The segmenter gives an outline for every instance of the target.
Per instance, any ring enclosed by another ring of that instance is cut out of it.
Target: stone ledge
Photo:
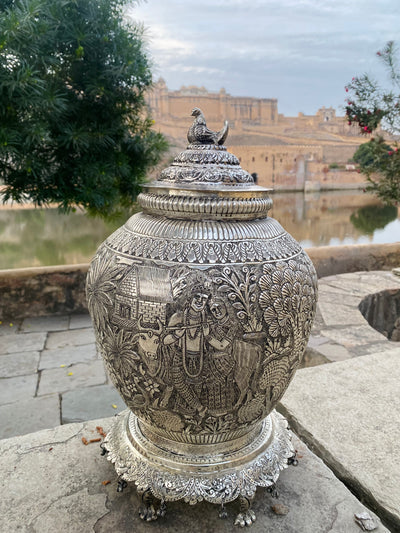
[[[98,442],[83,446],[82,436],[88,440],[99,437],[95,426],[102,426],[106,432],[114,419],[108,418],[81,424],[76,423],[0,441],[0,467],[3,474],[3,482],[0,487],[0,509],[4,531],[20,531],[24,533],[38,533],[61,530],[70,533],[90,532],[107,533],[114,531],[119,533],[144,532],[160,533],[167,530],[179,533],[232,532],[234,516],[239,511],[236,502],[227,505],[228,520],[218,519],[218,507],[203,502],[193,507],[178,501],[169,503],[166,517],[150,525],[141,521],[138,515],[139,501],[132,483],[121,493],[116,493],[117,479],[113,465],[99,454]],[[276,533],[312,533],[320,531],[335,533],[360,533],[360,529],[354,520],[354,513],[368,512],[374,518],[374,513],[367,510],[315,455],[300,441],[294,436],[294,443],[299,455],[299,465],[283,471],[278,482],[279,499],[275,500],[263,489],[258,490],[253,507],[257,515],[257,520],[250,530],[254,533],[263,533],[272,529]],[[272,506],[279,503],[288,507],[288,515],[278,515],[273,512]],[[378,520],[377,533],[389,532]]]
[[[306,356],[310,361],[305,360],[304,366],[311,366],[325,362],[323,358],[330,362],[336,362],[342,360],[388,350],[394,347],[393,342],[369,325],[359,309],[360,302],[366,297],[385,290],[392,292],[400,292],[400,278],[387,271],[349,273],[321,278],[319,282],[319,300],[317,306],[317,312],[306,352]],[[315,354],[319,354],[319,362],[316,358]]]
[[[361,500],[367,503],[393,531],[400,531],[400,464],[397,460],[397,450],[400,439],[400,397],[399,393],[400,371],[400,346],[393,349],[327,365],[299,370],[277,409],[288,419],[291,426],[307,444]]]

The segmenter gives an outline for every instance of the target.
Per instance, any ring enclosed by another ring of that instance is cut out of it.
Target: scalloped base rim
[[[117,474],[124,480],[135,483],[139,491],[150,490],[156,498],[166,501],[174,501],[183,499],[186,503],[194,504],[203,500],[216,504],[226,503],[234,500],[240,496],[253,497],[258,486],[269,487],[277,481],[281,470],[287,467],[289,458],[293,457],[294,451],[286,421],[277,411],[272,411],[260,426],[260,432],[253,442],[238,450],[222,449],[215,445],[200,446],[192,445],[190,452],[179,449],[181,444],[169,441],[170,449],[163,443],[148,441],[141,431],[137,417],[128,408],[118,416],[113,427],[104,440],[105,447],[108,452],[107,459],[114,463]]]

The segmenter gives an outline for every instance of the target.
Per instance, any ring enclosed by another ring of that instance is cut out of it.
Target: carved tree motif
[[[120,266],[116,265],[113,257],[103,250],[94,257],[88,272],[86,282],[86,294],[89,311],[92,319],[96,327],[95,330],[99,332],[105,331],[108,321],[108,315],[113,307],[113,294],[116,288],[117,283],[122,277],[124,273]]]
[[[296,353],[307,341],[311,328],[316,306],[316,277],[315,272],[306,261],[300,259],[296,261],[290,260],[286,262],[280,261],[275,264],[263,264],[263,274],[258,281],[260,290],[259,303],[263,311],[263,317],[268,329],[269,336],[281,342],[292,336],[294,343],[292,352]]]
[[[226,294],[228,298],[232,303],[232,307],[236,310],[236,314],[242,323],[243,329],[246,333],[260,332],[262,329],[261,321],[258,319],[256,311],[257,307],[256,303],[257,299],[256,293],[257,287],[257,278],[255,269],[244,265],[239,271],[229,267],[225,267],[220,271],[215,273],[214,282],[219,285],[218,291]]]

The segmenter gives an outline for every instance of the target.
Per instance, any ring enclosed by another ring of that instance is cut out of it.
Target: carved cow
[[[160,385],[165,387],[164,393],[160,403],[161,406],[166,406],[174,388],[168,378],[169,374],[168,370],[163,362],[162,352],[160,344],[160,340],[163,326],[159,318],[157,318],[157,328],[148,327],[143,325],[143,319],[141,315],[138,321],[138,333],[133,338],[133,342],[137,344],[137,350],[138,354],[148,370],[150,377]]]

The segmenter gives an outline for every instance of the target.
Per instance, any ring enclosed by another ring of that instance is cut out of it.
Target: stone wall
[[[314,264],[319,278],[338,274],[362,271],[385,270],[390,270],[400,265],[400,242],[395,243],[385,244],[346,245],[330,247],[330,246],[311,248],[306,250]]]
[[[323,161],[328,164],[333,163],[346,163],[351,160],[355,152],[358,147],[358,144],[354,145],[354,144],[347,145],[343,143],[341,144],[324,144],[322,147],[323,157]],[[365,142],[369,141],[367,137],[364,141]]]
[[[0,270],[0,320],[49,315],[57,315],[69,313],[79,313],[87,311],[85,292],[85,281],[88,268],[87,264],[79,265],[62,265],[58,266],[4,270]]]
[[[358,188],[364,188],[366,185],[365,176],[354,169],[347,170],[344,168],[331,168],[325,163],[317,161],[306,161],[306,179],[314,183],[315,187],[318,184],[318,188],[324,190]]]
[[[355,170],[335,169],[330,169],[328,164],[323,161],[324,147],[313,144],[308,145],[247,146],[236,146],[231,150],[239,159],[241,166],[249,172],[257,174],[258,178],[257,184],[262,186],[278,190],[307,190],[306,182],[312,183],[312,188],[316,190],[358,188],[363,188],[366,184],[364,176]]]
[[[14,320],[27,317],[65,314],[86,312],[85,281],[88,268],[87,264],[8,270],[0,271],[0,320]],[[379,270],[389,270],[400,265],[400,242],[391,244],[361,245],[311,248],[306,250],[315,266],[319,277],[348,272]]]
[[[306,177],[306,167],[305,160],[312,159],[322,160],[322,147],[315,145],[279,145],[277,146],[235,146],[233,152],[239,159],[241,166],[250,173],[257,173],[258,177],[258,185],[275,188],[281,190],[303,190]]]

